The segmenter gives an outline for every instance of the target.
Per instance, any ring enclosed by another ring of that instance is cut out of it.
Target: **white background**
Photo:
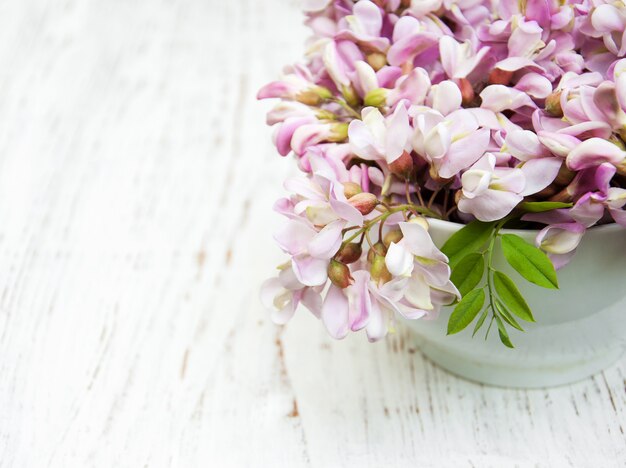
[[[216,0],[23,0],[0,3],[0,467],[396,467],[621,467],[626,459],[625,359],[602,374],[572,386],[546,391],[521,391],[487,388],[455,378],[424,360],[403,329],[384,343],[369,345],[362,334],[334,343],[310,314],[300,313],[286,329],[273,326],[257,300],[259,284],[283,258],[270,236],[280,219],[270,211],[285,175],[294,170],[293,160],[278,157],[263,118],[269,104],[254,101],[257,89],[302,55],[305,33],[296,1]]]

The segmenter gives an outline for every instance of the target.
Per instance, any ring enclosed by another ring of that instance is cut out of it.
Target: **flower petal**
[[[304,285],[309,286],[318,286],[324,284],[328,278],[327,276],[328,260],[314,258],[308,255],[305,254],[292,257],[292,266],[294,273],[299,281]]]
[[[318,233],[314,237],[308,244],[307,249],[310,255],[316,258],[325,259],[329,259],[336,254],[341,244],[342,238],[342,230],[346,224],[344,220],[337,220],[328,224]]]
[[[385,337],[388,331],[389,311],[381,306],[381,304],[377,301],[373,301],[371,311],[370,318],[366,327],[366,333],[370,342],[375,342]]]
[[[305,252],[308,243],[313,239],[316,234],[314,229],[303,221],[298,219],[291,220],[283,226],[275,233],[274,238],[280,247],[286,252],[292,255],[296,255]]]
[[[407,290],[405,296],[409,303],[420,309],[428,311],[434,309],[430,295],[430,287],[426,282],[423,276],[420,273],[416,272],[410,278]]]
[[[447,262],[447,257],[437,248],[428,232],[420,224],[408,222],[400,222],[399,226],[403,234],[403,243],[406,250],[407,250],[416,256],[443,262]]]
[[[410,276],[414,266],[413,255],[403,246],[402,242],[398,243],[391,242],[385,257],[385,263],[389,272],[395,276]]]
[[[461,107],[462,97],[459,87],[453,82],[448,80],[439,83],[431,88],[432,103],[432,107],[444,115],[446,115]]]
[[[585,227],[581,224],[575,223],[567,223],[551,225],[547,226],[538,233],[536,240],[536,244],[544,251],[555,254],[564,254],[573,251],[579,244],[585,232]]]
[[[562,165],[563,161],[558,158],[540,158],[527,161],[520,167],[525,176],[525,189],[519,194],[526,196],[536,193],[542,190],[552,183],[557,176]]]
[[[458,204],[458,208],[461,212],[474,215],[479,220],[485,222],[493,221],[501,219],[510,213],[513,209],[523,198],[523,197],[515,193],[505,191],[489,189],[480,196],[473,199],[462,198]]]
[[[617,165],[626,159],[626,152],[614,144],[605,140],[598,138],[590,138],[577,146],[570,152],[566,159],[569,168],[576,171],[587,168],[597,166],[605,162]]]
[[[344,293],[343,290],[333,285],[331,285],[324,300],[321,311],[321,318],[329,334],[336,339],[341,339],[345,337],[349,330],[349,323],[348,319],[349,311],[349,306],[348,299]]]
[[[369,272],[362,270],[358,270],[352,273],[355,282],[349,288],[350,299],[351,305],[349,315],[350,330],[354,331],[359,330],[366,326],[371,314],[372,304],[372,299],[368,287],[370,276]]]

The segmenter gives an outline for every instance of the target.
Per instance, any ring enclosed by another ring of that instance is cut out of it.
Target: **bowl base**
[[[587,378],[602,371],[616,362],[624,353],[625,349],[621,347],[608,350],[603,353],[596,354],[593,358],[579,361],[568,365],[537,366],[509,365],[505,366],[475,361],[466,355],[457,354],[418,337],[417,340],[420,351],[430,360],[442,368],[458,376],[477,383],[506,388],[541,388],[552,387],[570,384]]]

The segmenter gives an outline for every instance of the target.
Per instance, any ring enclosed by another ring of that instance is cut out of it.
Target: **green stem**
[[[499,232],[507,221],[511,218],[507,217],[495,225],[487,252],[488,267],[487,276],[487,285],[489,296],[489,303],[492,313],[491,321],[484,338],[487,339],[492,324],[496,316],[496,308],[494,302],[494,297],[495,295],[493,281],[493,274],[496,270],[493,266],[493,255],[495,248],[495,243],[496,239],[499,235]]]
[[[342,99],[337,98],[332,100],[337,103],[353,117],[357,119],[361,120],[361,115],[345,101]]]
[[[490,331],[495,315],[495,307],[493,301],[494,290],[493,284],[493,280],[492,276],[494,269],[492,265],[493,254],[495,243],[497,237],[497,233],[499,229],[496,227],[493,233],[487,250],[488,254],[487,258],[488,258],[487,284],[489,299],[489,306],[492,312],[492,317],[488,328],[485,337],[486,340]]]
[[[346,245],[368,230],[379,222],[383,222],[390,216],[395,213],[410,210],[412,210],[423,215],[435,218],[439,218],[439,215],[428,208],[411,204],[396,205],[384,213],[365,223],[363,227],[358,230],[344,241],[343,240],[342,246]]]

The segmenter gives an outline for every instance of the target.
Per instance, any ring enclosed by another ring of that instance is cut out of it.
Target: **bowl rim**
[[[467,225],[451,221],[428,217],[428,222],[431,226],[446,229],[452,232],[456,232]],[[626,230],[626,228],[615,222],[591,227],[587,229],[588,232],[592,231],[597,233],[610,232],[621,230]],[[499,232],[521,235],[527,235],[532,234],[536,235],[542,230],[538,229],[510,229],[504,228]]]

